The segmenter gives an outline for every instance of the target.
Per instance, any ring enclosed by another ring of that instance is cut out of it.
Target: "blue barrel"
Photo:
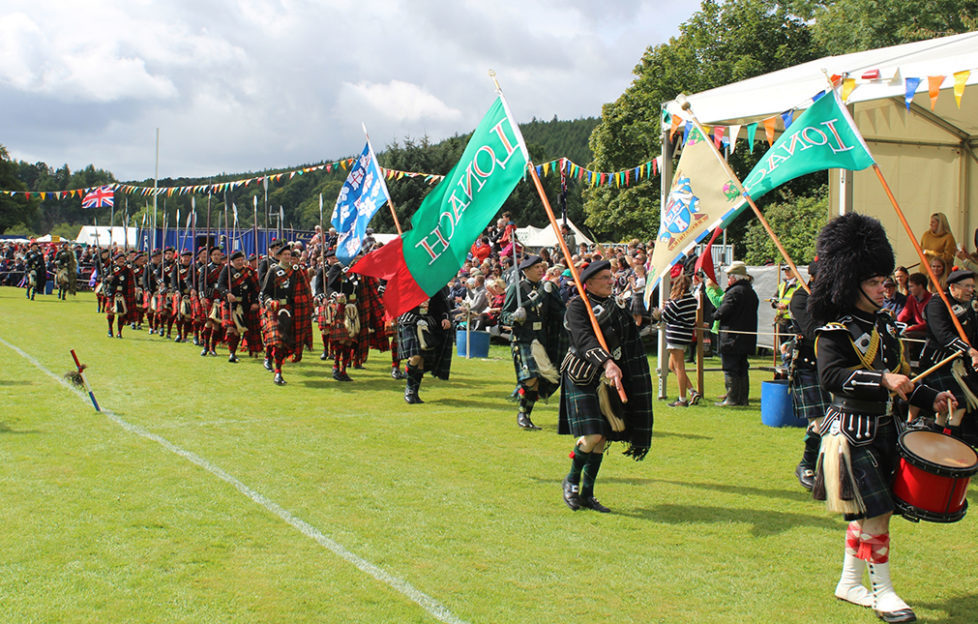
[[[488,357],[489,352],[490,336],[489,332],[481,331],[471,331],[469,334],[469,357],[484,358]],[[465,357],[467,352],[466,347],[466,330],[457,330],[456,335],[457,352],[458,356]]]
[[[762,381],[761,398],[761,408],[762,424],[773,427],[782,427],[786,426],[807,427],[807,420],[795,417],[787,380]]]

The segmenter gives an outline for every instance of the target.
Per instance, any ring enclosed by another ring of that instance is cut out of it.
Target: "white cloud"
[[[444,121],[454,121],[462,118],[462,112],[448,106],[434,95],[417,85],[399,80],[392,80],[385,84],[363,82],[353,83],[342,83],[338,99],[339,110],[362,109],[363,105],[369,107],[370,111],[363,111],[365,116],[371,112],[381,115],[386,119],[401,122],[411,122],[432,119]]]
[[[153,169],[153,129],[161,127],[161,175],[174,177],[290,166],[353,154],[362,147],[361,121],[366,123],[377,148],[396,140],[425,135],[434,140],[473,130],[495,94],[486,70],[495,68],[517,119],[595,116],[627,86],[645,48],[678,33],[678,24],[698,8],[699,0],[681,0],[666,7],[654,0],[538,0],[428,0],[419,3],[402,0],[220,0],[216,2],[128,0],[5,0],[0,9],[0,107],[10,118],[1,140],[15,158],[27,157],[79,168],[92,162],[124,179],[145,178]]]

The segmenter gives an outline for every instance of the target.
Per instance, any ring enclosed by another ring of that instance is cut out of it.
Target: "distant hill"
[[[310,172],[269,185],[268,200],[274,215],[280,204],[286,216],[285,225],[307,230],[319,223],[319,195],[322,194],[327,220],[346,173],[339,169],[328,174],[325,170]],[[599,120],[592,118],[563,121],[554,117],[551,121],[533,120],[520,126],[532,156],[537,163],[565,157],[582,166],[587,166],[593,158],[587,141]],[[446,173],[460,157],[470,135],[457,135],[435,143],[426,139],[407,139],[403,143],[386,146],[379,151],[378,158],[384,166],[399,170],[440,174]],[[32,210],[24,220],[27,231],[36,233],[67,232],[77,225],[90,224],[96,218],[100,224],[109,224],[109,209],[82,210],[79,198],[60,200],[31,198]],[[111,172],[90,166],[73,173],[64,165],[56,169],[42,163],[18,161],[14,163],[17,177],[30,191],[66,190],[117,181]],[[389,186],[402,223],[407,221],[431,187],[420,179],[404,179],[390,182]],[[542,225],[547,222],[531,184],[521,184],[503,208],[512,211],[519,223]],[[257,172],[223,173],[197,178],[160,178],[160,187],[207,184],[274,174],[316,165],[321,163],[305,163]],[[260,187],[252,185],[228,193],[228,200],[238,205],[242,226],[251,227],[252,213],[243,207],[250,207],[254,196],[258,196],[259,210],[263,214],[264,194]],[[177,209],[185,216],[190,210],[190,195],[160,196],[158,203],[160,211],[166,207],[169,224],[173,228]],[[567,209],[571,220],[583,221],[581,189],[572,182],[568,188]],[[137,224],[152,202],[143,197],[129,196],[129,214]],[[552,175],[543,179],[546,191],[555,210],[559,211],[559,178]],[[375,217],[376,228],[381,231],[393,231],[393,220],[386,209]],[[116,202],[115,223],[121,224],[125,200]],[[212,197],[212,209],[222,211],[224,194]],[[124,182],[143,186],[152,185],[152,179]],[[259,213],[259,222],[264,224],[264,217]],[[198,200],[198,213],[204,209]],[[338,155],[339,160],[352,155]]]

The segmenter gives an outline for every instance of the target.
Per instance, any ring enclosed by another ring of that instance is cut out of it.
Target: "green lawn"
[[[543,432],[523,432],[515,426],[514,375],[506,347],[494,346],[488,360],[453,359],[452,381],[424,380],[420,407],[403,403],[403,383],[390,380],[388,354],[372,353],[365,371],[351,371],[355,383],[335,383],[316,355],[283,371],[289,386],[275,387],[257,359],[229,365],[224,358],[201,358],[198,349],[127,330],[125,340],[110,340],[90,293],[62,303],[50,296],[28,303],[20,290],[0,287],[0,337],[59,376],[72,368],[69,348],[77,349],[105,415],[1,342],[0,407],[0,622],[429,622],[520,623],[565,622],[872,622],[874,614],[832,598],[841,563],[845,523],[808,498],[792,474],[801,452],[801,429],[772,429],[759,422],[760,382],[771,374],[754,371],[751,408],[712,408],[721,383],[719,373],[708,373],[705,405],[683,409],[657,402],[653,450],[641,464],[625,459],[617,447],[604,462],[595,493],[615,513],[570,512],[561,501],[560,489],[573,439],[556,435],[556,401],[539,405],[532,416]],[[896,589],[925,622],[973,623],[978,617],[975,520],[970,516],[952,525],[893,521],[893,573]]]

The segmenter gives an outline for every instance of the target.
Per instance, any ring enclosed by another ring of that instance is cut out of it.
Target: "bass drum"
[[[945,434],[931,431],[910,430],[903,433],[899,439],[900,462],[896,472],[893,491],[897,509],[903,516],[912,521],[955,522],[961,519],[967,511],[967,489],[971,478],[978,470],[978,455],[971,447],[957,439]]]

